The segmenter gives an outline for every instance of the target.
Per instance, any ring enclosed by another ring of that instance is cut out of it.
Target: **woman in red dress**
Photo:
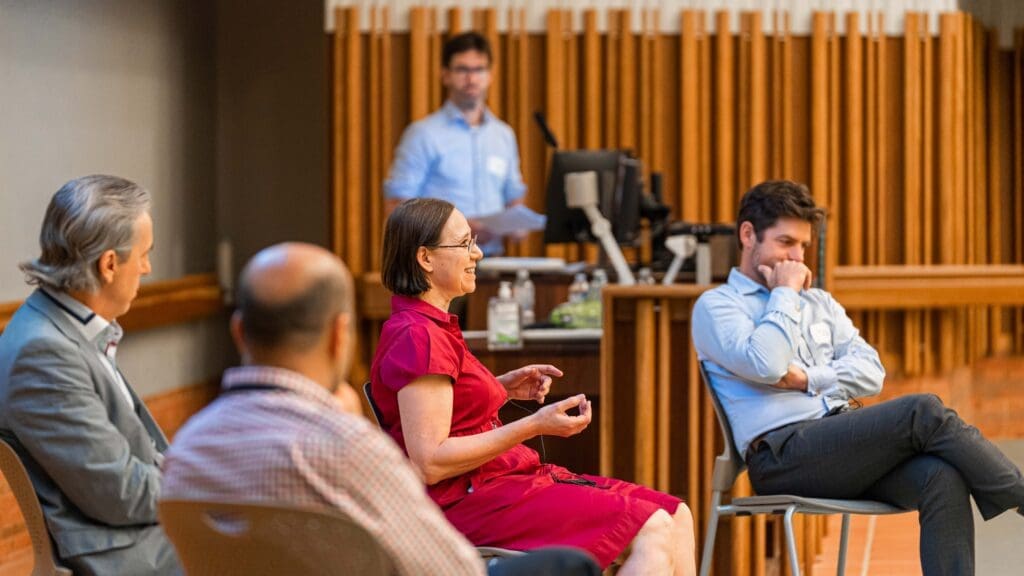
[[[553,545],[575,546],[589,551],[604,568],[624,555],[620,574],[695,574],[692,516],[684,503],[674,497],[641,486],[609,478],[575,474],[559,466],[541,463],[537,453],[521,443],[538,435],[572,436],[585,429],[592,419],[591,405],[582,394],[542,407],[530,416],[505,425],[498,419],[499,408],[509,399],[545,401],[553,378],[563,374],[552,365],[530,365],[495,378],[467,349],[455,316],[447,312],[452,299],[476,290],[475,268],[482,255],[466,218],[447,201],[417,198],[403,203],[390,215],[385,228],[382,282],[393,293],[391,317],[385,322],[371,370],[372,392],[382,415],[382,426],[402,447],[427,484],[429,493],[451,522],[476,545],[524,550]]]

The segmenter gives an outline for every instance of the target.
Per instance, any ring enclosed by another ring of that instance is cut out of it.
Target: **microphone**
[[[555,149],[558,149],[558,144],[555,137],[547,123],[543,112],[539,111],[534,111],[534,118],[541,131],[545,141],[548,145]]]

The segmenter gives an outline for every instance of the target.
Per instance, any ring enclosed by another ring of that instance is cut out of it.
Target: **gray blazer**
[[[31,478],[60,558],[89,554],[105,554],[121,550],[127,555],[147,552],[131,548],[138,543],[148,546],[167,546],[165,542],[150,537],[157,520],[157,507],[162,477],[158,466],[168,442],[142,401],[131,391],[137,409],[132,411],[95,348],[51,298],[37,289],[20,307],[0,337],[0,434],[15,447]]]

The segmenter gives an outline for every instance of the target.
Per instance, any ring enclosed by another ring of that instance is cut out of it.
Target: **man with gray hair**
[[[141,276],[149,274],[153,236],[149,192],[130,181],[112,176],[92,175],[67,182],[50,200],[40,234],[41,256],[20,266],[29,284],[37,286],[0,335],[0,437],[14,447],[27,470],[38,497],[61,564],[70,567],[75,574],[177,574],[181,571],[176,555],[157,522],[157,502],[161,487],[161,462],[168,442],[153,418],[116,366],[115,351],[123,332],[115,319],[127,312],[138,291]]]

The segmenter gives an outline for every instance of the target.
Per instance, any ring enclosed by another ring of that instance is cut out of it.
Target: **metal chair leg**
[[[850,514],[843,514],[842,521],[841,536],[838,560],[837,576],[845,576],[846,555],[847,555],[849,529],[850,523]]]
[[[784,525],[788,550],[788,554],[792,576],[800,576],[801,573],[793,530],[792,521],[795,511],[795,507],[791,506],[787,508],[784,517]]]
[[[700,569],[700,576],[708,576],[710,572],[710,567],[713,560],[713,552],[719,518],[719,507],[721,499],[721,493],[716,491],[712,495],[712,501],[710,509],[710,514],[702,554]]]

